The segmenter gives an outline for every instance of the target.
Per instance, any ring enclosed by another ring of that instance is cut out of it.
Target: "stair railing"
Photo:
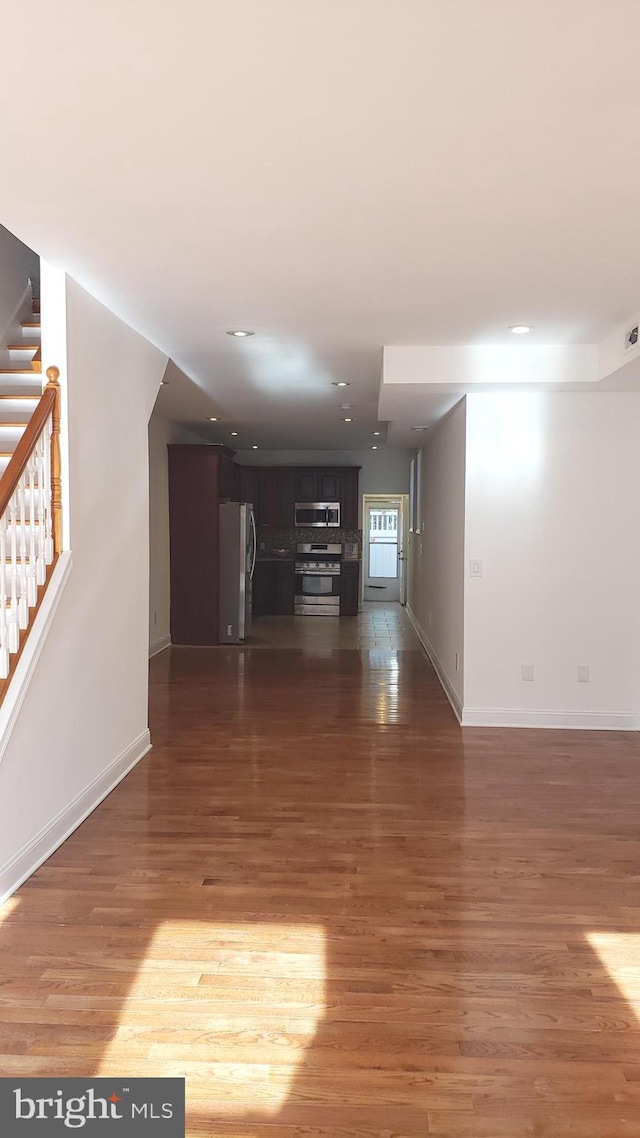
[[[62,548],[62,511],[60,443],[60,388],[58,367],[49,367],[46,373],[48,382],[0,482],[0,703],[3,697]]]

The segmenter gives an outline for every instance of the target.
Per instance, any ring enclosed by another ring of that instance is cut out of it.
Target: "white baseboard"
[[[632,713],[620,713],[577,711],[557,711],[522,709],[474,708],[462,706],[448,676],[426,634],[408,603],[406,611],[414,629],[433,666],[442,687],[458,720],[462,727],[529,728],[580,730],[640,731],[640,716]]]
[[[461,723],[463,727],[543,728],[551,729],[636,731],[640,730],[640,717],[630,713],[619,713],[576,711],[554,711],[523,709],[475,708],[463,707]]]
[[[0,906],[4,903],[51,855],[88,816],[129,772],[151,748],[150,735],[148,728],[136,739],[101,772],[15,855],[0,867]]]
[[[66,550],[59,557],[25,644],[0,710],[0,762],[1,762],[29,687],[50,628],[72,569],[72,553]]]
[[[433,666],[439,681],[459,723],[462,723],[462,706],[458,696],[438,656],[409,604],[407,602],[405,610],[422,645]]]
[[[166,635],[149,644],[149,657],[150,659],[166,649],[166,648],[171,646],[171,638],[170,634],[166,634]]]

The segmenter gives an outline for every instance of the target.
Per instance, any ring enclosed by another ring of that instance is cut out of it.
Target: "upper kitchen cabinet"
[[[240,495],[239,500],[244,503],[249,503],[253,505],[256,518],[256,523],[260,525],[259,512],[259,478],[260,468],[249,466],[239,466],[240,488]]]
[[[295,502],[340,502],[342,493],[342,470],[338,468],[295,468]]]
[[[294,504],[301,499],[296,498],[296,486],[295,471],[293,467],[283,467],[277,469],[278,496],[278,527],[286,529],[294,526]]]
[[[258,524],[266,526],[277,527],[281,524],[280,518],[279,483],[279,469],[275,467],[265,467],[260,469],[259,475],[258,506],[257,520]]]
[[[342,495],[342,480],[341,471],[333,469],[319,469],[317,472],[317,484],[318,496],[317,500],[321,502],[340,502]]]
[[[219,448],[221,452],[220,457],[220,490],[219,495],[221,501],[240,501],[240,468],[233,460],[233,452],[225,453],[223,448]]]
[[[294,468],[295,502],[315,502],[320,500],[318,496],[318,470],[311,468]]]
[[[295,503],[338,502],[341,508],[341,526],[357,529],[359,508],[358,487],[359,467],[330,467],[322,468],[300,467],[270,467],[248,466],[239,468],[239,500],[253,503],[258,525],[284,529],[292,528],[295,523]]]
[[[346,467],[341,470],[341,493],[340,497],[341,507],[341,525],[346,528],[358,529],[359,520],[359,494],[358,490],[359,478],[359,467]]]

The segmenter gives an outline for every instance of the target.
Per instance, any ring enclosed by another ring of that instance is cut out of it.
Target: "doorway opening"
[[[363,554],[362,577],[362,601],[398,602],[405,605],[407,590],[404,539],[407,529],[408,495],[363,495]]]

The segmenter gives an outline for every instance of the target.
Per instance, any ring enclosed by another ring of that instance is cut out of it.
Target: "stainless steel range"
[[[295,615],[327,616],[340,616],[340,582],[342,545],[334,543],[312,542],[298,544],[295,566],[295,590],[294,611]]]

